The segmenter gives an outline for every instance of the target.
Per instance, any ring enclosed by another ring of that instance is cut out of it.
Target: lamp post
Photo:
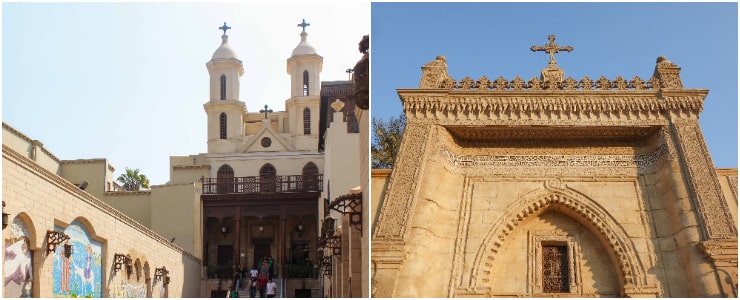
[[[5,229],[9,223],[9,216],[10,214],[5,212],[4,207],[5,209],[6,204],[3,200],[2,203],[2,228]]]

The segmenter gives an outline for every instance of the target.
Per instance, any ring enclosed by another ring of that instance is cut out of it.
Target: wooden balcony
[[[275,176],[256,176],[244,177],[222,178],[202,178],[202,194],[246,194],[289,193],[312,192],[321,192],[323,185],[323,174],[316,175],[297,175]]]

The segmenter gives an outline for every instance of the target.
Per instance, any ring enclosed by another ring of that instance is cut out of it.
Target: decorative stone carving
[[[680,72],[681,68],[671,62],[664,56],[661,56],[657,58],[655,70],[653,76],[659,80],[660,84],[659,88],[670,88],[683,89],[683,85],[680,76]]]
[[[706,239],[729,240],[737,240],[737,232],[733,225],[735,222],[726,203],[713,167],[714,165],[702,135],[698,120],[688,119],[674,120],[673,132],[676,136],[682,159],[687,167],[689,182],[689,187],[693,192],[692,199],[697,208],[699,217],[704,225],[702,228]]]
[[[421,89],[430,89],[439,88],[443,86],[442,84],[444,80],[448,78],[446,59],[444,56],[437,56],[436,59],[428,63],[422,67],[422,78],[419,87]]]
[[[430,134],[430,126],[418,123],[412,121],[408,123],[405,129],[404,136],[395,164],[394,173],[389,182],[386,197],[393,200],[386,203],[382,208],[382,212],[378,219],[376,227],[375,236],[377,237],[401,239],[408,228],[406,224],[416,192],[424,159],[424,147],[419,147],[419,145],[425,145]]]

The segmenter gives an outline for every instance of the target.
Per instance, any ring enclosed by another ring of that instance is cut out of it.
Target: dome
[[[220,47],[215,51],[212,57],[212,59],[237,59],[237,57],[236,53],[228,44],[228,36],[226,35],[222,35],[222,43]]]
[[[307,34],[305,31],[301,33],[301,41],[297,47],[293,50],[292,55],[292,56],[301,55],[316,54],[316,50],[315,49],[312,45],[308,43],[306,39]]]

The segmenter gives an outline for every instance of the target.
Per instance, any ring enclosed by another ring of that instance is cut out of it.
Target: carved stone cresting
[[[528,194],[513,203],[490,229],[484,239],[475,257],[470,275],[470,282],[466,284],[462,282],[460,287],[489,286],[494,262],[497,254],[511,232],[521,223],[531,216],[537,215],[556,205],[560,211],[567,214],[577,221],[590,224],[586,227],[596,228],[594,234],[604,241],[609,255],[615,259],[621,285],[624,289],[623,293],[630,294],[658,293],[658,289],[648,275],[637,255],[637,251],[625,232],[614,218],[597,203],[581,194],[571,190],[565,185],[556,188],[547,182],[544,188]]]
[[[634,91],[672,89],[683,89],[680,73],[681,68],[671,62],[662,56],[658,57],[653,75],[647,81],[635,75],[632,80],[628,81],[621,76],[617,76],[613,81],[601,75],[597,82],[586,76],[578,81],[570,77],[566,78],[563,70],[556,65],[553,56],[547,67],[541,70],[540,78],[534,77],[526,83],[518,76],[509,81],[502,77],[498,77],[497,81],[488,81],[485,76],[475,82],[467,76],[458,81],[448,75],[445,56],[440,56],[422,67],[422,77],[419,89],[426,89],[470,90],[483,91],[491,90],[506,91],[519,91],[526,90],[530,91],[553,90],[607,90]]]
[[[702,135],[698,120],[688,119],[679,119],[674,121],[673,129],[683,162],[688,176],[689,187],[693,192],[691,198],[698,212],[699,217],[703,224],[702,230],[706,239],[729,240],[737,240],[737,231],[733,225],[735,221],[731,214],[718,180],[711,157]]]

